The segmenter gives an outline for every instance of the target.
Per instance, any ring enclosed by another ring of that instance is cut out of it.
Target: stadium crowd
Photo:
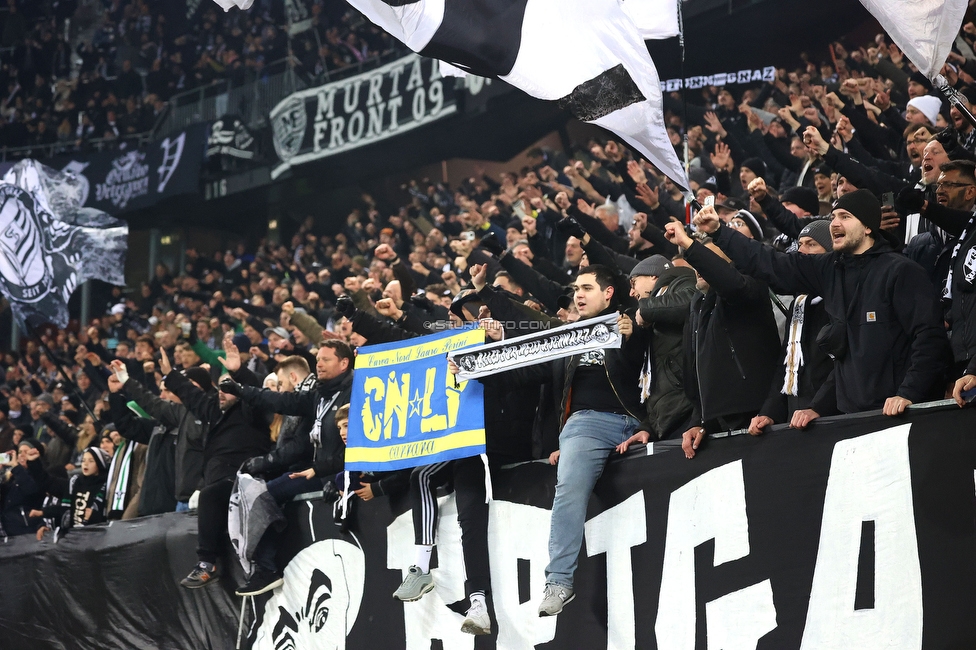
[[[279,505],[301,492],[351,490],[364,501],[393,492],[410,493],[418,556],[395,597],[415,601],[435,587],[429,569],[436,528],[436,487],[450,484],[457,496],[470,605],[465,632],[490,632],[485,474],[507,463],[547,457],[558,469],[549,564],[540,615],[557,615],[571,599],[588,497],[609,455],[652,440],[679,439],[688,459],[705,452],[707,435],[742,428],[757,436],[775,422],[803,429],[822,416],[879,409],[895,417],[912,404],[954,395],[961,407],[976,382],[976,139],[971,122],[942,99],[883,35],[861,48],[832,44],[834,59],[780,72],[775,82],[752,88],[709,88],[686,106],[671,95],[666,116],[677,149],[686,131],[691,154],[690,188],[705,208],[689,212],[680,189],[617,141],[591,141],[569,153],[530,150],[531,165],[493,178],[480,173],[452,187],[423,179],[408,185],[409,203],[396,208],[367,195],[339,228],[325,233],[310,216],[289,241],[208,253],[191,250],[181,270],[158,265],[153,278],[127,294],[120,288],[102,316],[73,331],[44,330],[41,340],[4,354],[0,451],[10,451],[2,493],[2,525],[7,535],[34,533],[192,507],[199,515],[199,562],[182,584],[197,588],[214,581],[232,485],[238,469],[264,478]],[[364,345],[409,339],[465,322],[479,322],[491,342],[616,312],[623,347],[574,356],[484,379],[488,470],[477,457],[385,475],[341,476],[355,349]],[[976,98],[976,26],[967,23],[943,73],[969,106]],[[282,582],[274,557],[278,532],[261,537],[256,570],[238,594],[260,594]]]
[[[191,19],[187,19],[187,3],[156,0],[98,0],[79,9],[76,1],[39,2],[35,0],[6,0],[6,11],[0,11],[0,149],[61,144],[66,151],[81,147],[93,139],[115,140],[151,131],[166,109],[166,102],[176,94],[220,82],[241,85],[286,69],[269,65],[285,61],[311,84],[323,82],[333,72],[386,54],[398,46],[395,41],[342,2],[308,1],[306,27],[289,38],[288,21],[283,2],[259,0],[246,11],[223,12],[213,2],[202,3]],[[81,11],[90,19],[94,7],[96,28],[71,42],[66,36],[65,21]]]

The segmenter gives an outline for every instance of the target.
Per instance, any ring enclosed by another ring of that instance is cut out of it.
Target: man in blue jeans
[[[562,415],[556,491],[552,510],[549,548],[550,560],[546,570],[546,585],[539,611],[539,616],[555,616],[574,598],[573,580],[582,543],[587,504],[594,487],[602,473],[608,456],[616,449],[622,452],[634,441],[647,442],[649,428],[640,422],[647,416],[640,398],[639,381],[649,340],[644,329],[636,328],[630,316],[620,313],[617,323],[624,341],[621,347],[597,350],[511,371],[497,377],[502,380],[521,384],[551,381],[557,410]],[[618,291],[621,281],[608,267],[593,265],[582,269],[573,285],[573,300],[582,321],[612,313],[627,296],[626,291]]]

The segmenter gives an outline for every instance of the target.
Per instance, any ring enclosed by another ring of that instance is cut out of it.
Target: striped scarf
[[[780,393],[793,396],[798,396],[798,376],[800,368],[804,363],[801,339],[805,315],[805,310],[809,296],[801,293],[794,302],[791,318],[788,328],[788,336],[786,344],[786,353],[784,363],[785,369],[784,383]],[[822,301],[822,297],[815,297],[808,303],[814,305]]]
[[[113,457],[109,470],[106,483],[107,486],[112,486],[115,479],[114,488],[109,496],[108,512],[125,510],[128,485],[131,477],[131,469],[132,453],[136,444],[126,439]]]
[[[953,248],[950,259],[948,272],[942,292],[942,299],[947,302],[952,300],[953,269],[962,245],[973,230],[974,225],[976,225],[976,212],[974,212],[974,216],[970,218],[965,229],[962,232]]]

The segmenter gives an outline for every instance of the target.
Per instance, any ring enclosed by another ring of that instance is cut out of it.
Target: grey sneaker
[[[418,600],[434,588],[434,584],[431,574],[422,572],[418,566],[414,565],[409,568],[407,575],[398,589],[394,592],[393,597],[405,602],[413,602]]]
[[[572,588],[548,582],[545,586],[543,599],[539,607],[539,616],[541,617],[558,615],[562,611],[564,606],[570,602],[575,598],[575,593]]]
[[[461,628],[462,632],[474,635],[487,635],[491,634],[491,619],[489,615],[485,601],[482,599],[472,599],[471,604]]]

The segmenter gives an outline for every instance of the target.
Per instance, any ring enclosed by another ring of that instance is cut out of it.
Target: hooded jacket
[[[704,245],[695,242],[685,251],[685,258],[709,284],[709,291],[695,297],[691,304],[690,315],[684,331],[686,393],[694,406],[693,423],[712,423],[716,418],[759,411],[768,392],[779,349],[779,339],[766,282],[745,275]]]
[[[882,239],[861,256],[835,252],[818,255],[791,255],[779,253],[722,225],[712,238],[737,264],[742,271],[797,293],[823,296],[825,308],[832,324],[846,337],[846,353],[835,360],[837,407],[844,414],[881,408],[887,398],[897,395],[915,403],[941,397],[949,357],[949,347],[937,293],[922,267],[896,252]]]

